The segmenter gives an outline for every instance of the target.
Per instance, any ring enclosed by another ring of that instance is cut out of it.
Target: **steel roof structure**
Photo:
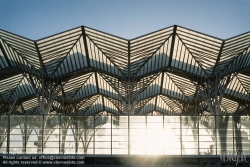
[[[0,29],[0,110],[1,114],[7,113],[20,114],[65,114],[90,115],[111,113],[113,115],[198,115],[217,114],[224,115],[228,114],[241,115],[250,114],[250,32],[224,40],[191,30],[180,26],[175,25],[140,37],[129,40],[125,39],[83,26],[72,29],[52,36],[37,40],[31,40],[5,31]]]

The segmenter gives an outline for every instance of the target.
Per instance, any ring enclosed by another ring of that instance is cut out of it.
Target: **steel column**
[[[41,153],[43,153],[43,146],[44,132],[44,128],[47,128],[45,127],[44,126],[44,114],[42,114],[42,148]],[[45,125],[46,125],[46,124],[45,123]]]
[[[75,117],[76,121],[75,132],[76,139],[75,140],[76,143],[75,144],[75,152],[77,155],[78,151],[78,116]]]
[[[215,140],[216,144],[215,142],[216,150],[216,156],[217,154],[217,115],[214,116],[215,120],[214,122],[215,124]]]
[[[112,114],[111,116],[111,156],[112,154]]]
[[[164,144],[164,135],[165,131],[164,122],[164,115],[162,116],[163,118],[163,129],[162,127],[163,131],[163,147],[162,145],[163,149],[163,156],[164,154],[165,149]]]
[[[200,139],[199,141],[200,137],[199,132],[200,131],[199,124],[200,120],[198,115],[197,117],[198,117],[197,121],[198,119],[198,126],[197,124],[198,128],[197,130],[199,131],[197,131],[198,135],[197,137],[198,139],[198,155],[200,155]]]
[[[233,117],[232,118],[232,124],[233,138],[233,151],[235,151],[235,143],[234,145],[235,141],[234,138],[235,140],[235,133],[234,135],[235,131],[235,129],[234,122],[235,124]]]
[[[183,145],[182,142],[182,120],[181,116],[179,116],[180,126],[180,140],[181,148],[180,146],[181,150],[181,156],[182,154]]]
[[[7,154],[9,154],[10,138],[10,113],[8,113],[7,124]]]
[[[25,152],[26,154],[27,141],[27,113],[25,116],[25,122],[24,126],[25,130],[24,128],[25,132],[25,142],[24,140],[25,144]],[[29,133],[29,135],[30,135],[30,134]]]
[[[148,131],[147,126],[148,128],[147,123],[147,114],[145,117],[145,128],[146,134],[145,138],[146,142],[146,156],[148,153],[148,149],[147,144],[148,140],[147,139]]]
[[[61,153],[61,115],[59,115],[59,153]]]
[[[95,154],[95,116],[93,116],[94,118],[94,123],[93,121],[94,125],[93,130],[94,128],[93,137],[93,154]]]

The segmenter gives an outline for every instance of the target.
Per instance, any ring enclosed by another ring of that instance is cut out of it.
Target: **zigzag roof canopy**
[[[116,115],[133,114],[168,114],[172,115],[185,114],[199,114],[207,111],[207,100],[204,94],[215,91],[214,97],[223,96],[220,106],[221,113],[232,114],[236,112],[248,114],[250,101],[250,32],[249,32],[224,40],[185,28],[180,26],[174,25],[134,39],[128,40],[83,26],[38,40],[31,40],[0,29],[0,113],[6,113],[13,107],[15,113],[35,114],[40,113],[41,97],[45,96],[53,103],[49,108],[50,113],[91,115],[106,112]],[[226,82],[224,77],[228,78]]]

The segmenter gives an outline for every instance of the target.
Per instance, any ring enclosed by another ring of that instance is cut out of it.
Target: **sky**
[[[0,29],[8,31],[33,40],[37,40],[45,37],[83,25],[92,28],[114,35],[127,39],[131,39],[167,27],[174,25],[178,25],[219,38],[226,39],[250,31],[250,0],[39,0],[0,0]]]

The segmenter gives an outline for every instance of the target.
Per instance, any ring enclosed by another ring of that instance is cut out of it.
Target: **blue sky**
[[[175,24],[223,39],[226,39],[240,34],[250,30],[250,0],[85,0],[0,0],[0,29],[6,30],[13,33],[35,40],[64,31],[83,25],[109,33],[123,38],[130,39],[170,26]]]

